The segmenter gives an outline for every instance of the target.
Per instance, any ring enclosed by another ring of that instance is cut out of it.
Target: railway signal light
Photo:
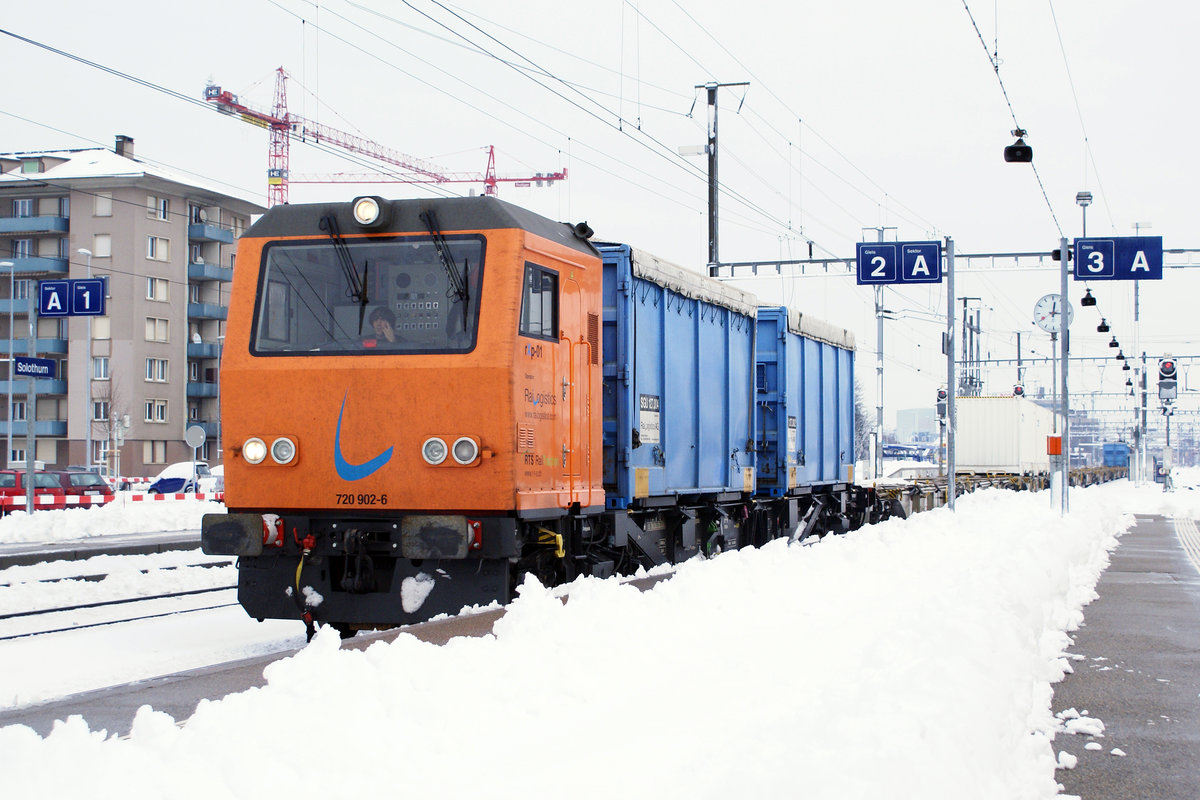
[[[1013,388],[1013,396],[1018,397],[1023,397],[1025,394],[1025,390],[1022,384],[1016,384]]]
[[[1159,368],[1158,389],[1160,400],[1167,401],[1177,399],[1177,368],[1176,361],[1170,357],[1159,360]]]
[[[937,391],[937,404],[936,402],[937,413],[939,417],[945,417],[947,412],[947,401],[948,393],[945,388],[939,388]]]

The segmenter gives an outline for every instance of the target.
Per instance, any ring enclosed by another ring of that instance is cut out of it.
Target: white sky
[[[1073,492],[1072,511],[1064,520],[1050,507],[1049,494],[990,490],[960,499],[956,513],[937,510],[803,546],[773,545],[686,562],[669,581],[644,594],[611,580],[580,579],[566,605],[534,583],[526,586],[492,636],[429,646],[408,636],[361,651],[339,651],[337,635],[327,630],[299,655],[268,668],[268,686],[204,704],[184,727],[145,707],[125,740],[92,731],[77,717],[44,739],[22,726],[0,727],[0,769],[9,795],[115,798],[341,797],[402,783],[409,796],[468,796],[485,787],[490,797],[745,797],[880,798],[896,796],[896,787],[925,800],[1054,798],[1056,765],[1067,768],[1080,758],[1140,757],[1136,748],[1083,709],[1052,715],[1051,688],[1068,670],[1090,668],[1110,654],[1070,649],[1069,633],[1082,623],[1096,583],[1133,511],[1197,516],[1200,500],[1187,488],[1172,494],[1122,481]],[[165,672],[237,656],[230,644],[253,622],[226,616],[183,615],[171,627],[59,637],[49,643],[18,639],[0,648],[1,701],[79,689],[79,677],[144,676],[147,660]],[[278,625],[240,643],[246,653],[288,642]],[[133,504],[107,512],[112,527],[137,527]],[[52,512],[0,526],[0,542],[17,528],[38,529]],[[37,579],[36,567],[0,575],[8,584]],[[180,526],[189,527],[203,508],[180,506]],[[1181,487],[1197,484],[1195,473],[1178,475]]]
[[[729,192],[752,200],[753,210],[727,194],[722,200],[721,257],[736,260],[803,256],[811,238],[819,253],[847,257],[881,225],[901,241],[953,236],[958,253],[1046,251],[1081,232],[1075,193],[1086,188],[1097,197],[1087,216],[1090,235],[1133,235],[1132,223],[1150,223],[1167,247],[1200,247],[1193,230],[1197,203],[1187,177],[1197,173],[1193,106],[1182,97],[1198,76],[1189,40],[1200,12],[1188,4],[1017,0],[961,3],[856,1],[734,4],[705,0],[465,2],[453,8],[419,0],[408,3],[216,0],[198,9],[131,0],[117,12],[104,5],[73,3],[66,22],[53,25],[36,3],[7,8],[1,27],[200,99],[209,78],[261,108],[270,106],[274,67],[283,65],[294,75],[289,96],[292,111],[460,171],[482,171],[485,146],[494,143],[501,175],[569,168],[570,179],[552,189],[501,189],[501,197],[556,218],[589,221],[600,237],[628,242],[699,271],[707,251],[705,160],[672,156],[677,147],[704,142],[704,99],[696,83],[750,81],[750,89],[720,92],[721,178]],[[265,196],[266,132],[6,37],[0,58],[5,75],[1,150],[112,145],[114,134],[133,135],[139,156],[205,176],[253,199]],[[1036,298],[1058,290],[1057,272],[1047,271],[960,278],[958,295],[983,297],[986,354],[1013,358],[1020,329],[1025,353],[1050,347],[1029,321]],[[875,331],[871,291],[841,279],[756,282],[751,288],[766,300],[784,300],[856,331],[860,344],[859,374],[873,406]],[[888,324],[885,404],[890,410],[928,405],[945,376],[937,326],[908,320]],[[1143,286],[1141,345],[1152,354],[1197,350],[1181,297],[1195,296],[1196,280],[1175,270],[1162,283]],[[1132,286],[1112,283],[1092,287],[1127,355],[1133,350]],[[473,53],[420,12],[444,21],[514,63],[525,56],[576,88],[542,78],[546,89],[495,60]],[[1018,123],[1028,131],[1048,203],[1030,167],[1002,161],[1014,124],[990,60],[993,49]],[[344,198],[365,190],[398,197],[424,194],[422,186],[292,185],[292,202]],[[1073,354],[1110,356],[1095,309],[1078,309]],[[360,171],[358,166],[300,144],[292,147],[292,173]],[[944,292],[938,288],[886,292],[887,308],[943,312]],[[1126,375],[1111,365],[1076,367],[1080,390],[1121,393]],[[1012,368],[990,372],[989,389],[1006,394],[1016,377]],[[451,8],[495,37],[492,41],[449,15]],[[1049,385],[1049,368],[1039,368],[1025,382]],[[1113,409],[1128,403],[1114,395],[1093,401]]]

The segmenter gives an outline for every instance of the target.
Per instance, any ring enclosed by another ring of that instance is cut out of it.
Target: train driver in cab
[[[395,331],[395,315],[390,309],[384,306],[379,306],[373,310],[369,316],[369,321],[374,332],[376,338],[365,340],[363,344],[367,347],[386,347],[398,345],[400,341]]]

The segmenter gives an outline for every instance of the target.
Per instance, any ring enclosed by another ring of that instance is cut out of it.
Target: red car
[[[114,491],[111,485],[100,476],[93,472],[81,470],[50,471],[48,474],[55,476],[59,486],[68,498],[84,496],[102,496],[110,500],[114,495]]]
[[[64,508],[66,492],[58,475],[52,472],[36,471],[34,477],[35,505],[35,509]],[[0,475],[0,496],[3,500],[4,511],[10,510],[14,507],[24,509],[24,499],[26,495],[26,472],[22,470],[1,470]],[[21,498],[21,502],[14,504],[10,498]]]

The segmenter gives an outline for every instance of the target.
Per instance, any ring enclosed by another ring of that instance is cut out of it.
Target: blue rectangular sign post
[[[102,316],[105,312],[105,305],[106,293],[103,279],[99,278],[79,279],[71,281],[71,316]]]
[[[1162,236],[1150,237],[1124,237],[1076,239],[1074,243],[1074,266],[1073,273],[1075,280],[1161,280],[1163,267],[1162,256]]]
[[[62,317],[69,316],[70,310],[70,280],[49,280],[39,282],[39,294],[38,315],[42,317]]]
[[[857,280],[858,285],[879,285],[901,283],[940,283],[942,279],[941,260],[941,243],[934,241],[920,242],[864,243],[856,244]]]
[[[38,314],[43,317],[104,316],[106,309],[106,297],[105,278],[91,278],[89,279],[55,280],[40,281],[38,299]]]
[[[52,379],[56,378],[56,362],[52,359],[14,356],[14,371],[16,375],[32,378]]]

